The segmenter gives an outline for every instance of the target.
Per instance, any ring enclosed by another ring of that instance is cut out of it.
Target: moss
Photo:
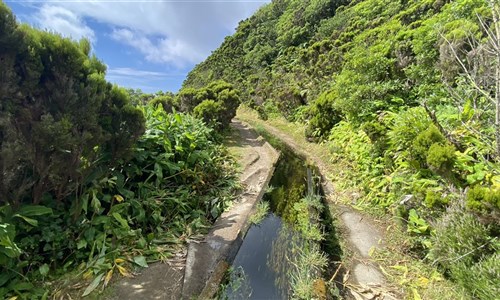
[[[434,144],[438,144],[445,145],[447,140],[444,137],[434,125],[430,125],[428,129],[420,133],[417,137],[413,142],[412,148],[415,159],[422,163],[426,162],[426,159],[428,155],[430,147]]]
[[[440,173],[447,172],[445,171],[450,171],[453,166],[455,159],[455,149],[453,145],[447,144],[444,145],[439,143],[435,143],[430,146],[427,154],[426,161],[428,166],[434,170],[438,171]]]
[[[477,185],[468,190],[466,199],[467,207],[470,209],[478,211],[487,211],[496,210],[500,209],[500,189],[496,188],[491,188],[485,187]]]

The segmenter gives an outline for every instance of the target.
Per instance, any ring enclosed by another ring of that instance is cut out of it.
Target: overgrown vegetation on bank
[[[242,91],[244,101],[259,112],[262,118],[283,116],[289,120],[307,124],[306,136],[309,140],[327,143],[334,163],[343,169],[334,179],[344,191],[352,191],[354,205],[374,209],[399,218],[407,231],[406,251],[411,255],[439,268],[443,275],[468,290],[464,297],[494,299],[500,292],[496,279],[500,271],[499,251],[500,215],[500,132],[499,127],[500,99],[500,9],[498,1],[476,0],[441,1],[428,0],[396,1],[363,0],[355,1],[315,0],[279,0],[266,5],[250,18],[241,22],[235,34],[225,40],[221,47],[189,74],[185,87],[198,87],[218,78],[232,83]]]
[[[226,127],[238,104],[238,92],[227,83],[217,82],[196,91],[201,103],[211,102],[203,107],[186,108],[192,115],[174,111],[167,100],[174,95],[160,93],[149,99],[146,95],[114,86],[105,80],[106,66],[91,54],[89,41],[76,42],[52,33],[37,30],[25,25],[19,25],[5,4],[0,3],[0,140],[0,299],[35,299],[66,296],[66,284],[88,279],[87,287],[79,293],[85,295],[103,288],[117,275],[130,276],[135,266],[147,267],[148,262],[162,260],[172,254],[172,249],[192,234],[199,233],[223,211],[227,202],[233,199],[238,185],[233,161],[220,143],[220,131]],[[180,99],[178,109],[188,101]],[[145,104],[137,99],[148,99]]]

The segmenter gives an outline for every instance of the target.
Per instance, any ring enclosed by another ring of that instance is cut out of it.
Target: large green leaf
[[[33,216],[37,216],[49,214],[52,214],[52,209],[44,206],[36,205],[28,205],[20,208],[17,212],[18,215],[21,215],[27,217]]]
[[[115,213],[112,214],[112,215],[120,224],[122,228],[129,229],[129,227],[128,223],[120,214],[115,212]]]
[[[96,289],[101,281],[104,275],[104,273],[102,273],[95,277],[94,279],[88,287],[87,287],[82,295],[82,297],[84,297],[88,295]]]
[[[38,221],[34,219],[27,217],[23,215],[17,214],[15,214],[14,217],[17,217],[22,219],[28,223],[29,224],[35,227],[38,226]]]
[[[146,258],[143,256],[135,256],[133,259],[136,264],[144,268],[147,268],[148,266],[147,261],[146,263]]]

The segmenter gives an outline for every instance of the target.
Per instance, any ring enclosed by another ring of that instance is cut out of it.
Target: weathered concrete
[[[235,257],[249,226],[248,217],[253,212],[255,203],[261,199],[274,170],[274,166],[278,159],[279,153],[253,131],[248,125],[238,121],[233,121],[232,127],[238,132],[239,140],[236,144],[244,148],[241,160],[244,170],[241,176],[245,189],[240,198],[228,211],[224,212],[211,229],[202,242],[189,244],[182,294],[182,299],[190,299],[196,297],[207,299],[213,296],[225,270]]]
[[[234,258],[249,226],[247,220],[254,208],[254,204],[261,199],[266,186],[272,175],[279,153],[266,142],[252,129],[247,124],[237,121],[232,125],[235,130],[233,143],[242,155],[239,159],[243,169],[240,179],[244,186],[244,190],[238,202],[233,205],[230,210],[222,214],[202,242],[191,241],[187,249],[178,253],[166,263],[154,263],[132,278],[122,278],[113,283],[110,295],[104,298],[111,300],[123,300],[134,299],[151,300],[155,299],[170,300],[197,298],[202,299],[209,299],[215,294],[226,270]]]
[[[182,267],[184,259],[180,257],[181,263],[179,267],[165,263],[156,263],[151,265],[147,268],[142,270],[141,273],[132,278],[123,278],[112,285],[113,293],[106,299],[113,300],[140,299],[145,300],[176,300],[180,298],[182,283],[184,269]]]

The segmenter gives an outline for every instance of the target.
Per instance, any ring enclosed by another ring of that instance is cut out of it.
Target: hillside
[[[182,90],[200,88],[218,79],[233,84],[240,92],[242,102],[255,109],[263,119],[284,117],[289,121],[307,125],[304,138],[326,144],[330,150],[330,160],[343,170],[331,176],[339,189],[359,196],[345,200],[359,208],[401,221],[408,242],[405,246],[409,255],[437,267],[443,276],[467,290],[463,297],[494,299],[500,292],[497,279],[500,275],[500,226],[500,131],[500,10],[498,2],[481,0],[437,1],[432,0],[396,1],[366,0],[353,1],[307,0],[278,0],[264,6],[251,17],[241,22],[233,36],[228,37],[216,51],[189,74]]]

